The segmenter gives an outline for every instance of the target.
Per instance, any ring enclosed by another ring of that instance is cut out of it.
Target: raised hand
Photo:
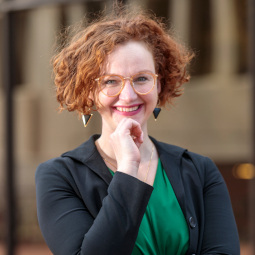
[[[120,171],[136,177],[141,159],[139,148],[143,142],[143,132],[139,123],[131,118],[125,118],[121,120],[114,133],[111,134],[111,144],[115,154],[118,167],[118,171]]]

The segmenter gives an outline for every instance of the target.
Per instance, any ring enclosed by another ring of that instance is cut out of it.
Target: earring
[[[156,121],[161,110],[161,108],[160,107],[156,107],[153,112],[154,117],[155,121]]]
[[[87,127],[88,124],[91,119],[91,116],[92,118],[93,114],[85,114],[83,115],[82,116],[82,120],[85,128],[86,127]]]

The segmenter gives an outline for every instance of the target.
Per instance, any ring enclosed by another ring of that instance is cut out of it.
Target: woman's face
[[[158,94],[160,91],[160,85],[157,81],[151,92],[145,95],[138,95],[133,89],[130,80],[125,80],[125,86],[119,95],[112,97],[106,96],[101,90],[97,96],[101,104],[98,110],[102,118],[102,125],[103,131],[107,131],[110,133],[114,131],[121,119],[126,118],[131,118],[139,122],[143,130],[145,131],[147,127],[147,121],[154,109],[157,103]],[[122,45],[117,46],[112,53],[109,54],[104,64],[103,75],[116,74],[125,77],[129,77],[141,72],[150,72],[155,74],[155,69],[154,60],[152,54],[145,45],[144,43],[136,41],[130,41]]]

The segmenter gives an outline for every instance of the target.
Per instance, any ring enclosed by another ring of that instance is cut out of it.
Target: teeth
[[[117,110],[123,112],[129,112],[137,110],[139,107],[140,106],[137,106],[133,107],[126,108],[122,107],[116,107]]]

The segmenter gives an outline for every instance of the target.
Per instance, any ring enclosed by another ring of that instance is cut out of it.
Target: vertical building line
[[[14,87],[13,80],[14,82],[13,65],[14,50],[13,43],[13,13],[9,12],[5,12],[3,20],[3,80],[5,91],[5,131],[6,145],[5,143],[6,151],[6,166],[5,164],[6,172],[5,193],[6,203],[6,235],[7,255],[13,255],[15,250],[15,206],[15,195],[14,172],[15,165],[14,150],[14,134],[13,111],[14,113],[13,104],[13,91]]]
[[[252,115],[253,121],[252,131],[253,133],[253,164],[255,164],[255,17],[254,19],[255,11],[255,0],[249,0],[248,3],[248,17],[249,45],[248,49],[249,67],[249,72],[251,77],[253,98],[253,117]],[[255,178],[253,178],[250,182],[250,190],[249,188],[250,198],[249,204],[250,208],[250,225],[249,223],[250,229],[250,243],[252,247],[252,254],[255,255],[255,201]]]

